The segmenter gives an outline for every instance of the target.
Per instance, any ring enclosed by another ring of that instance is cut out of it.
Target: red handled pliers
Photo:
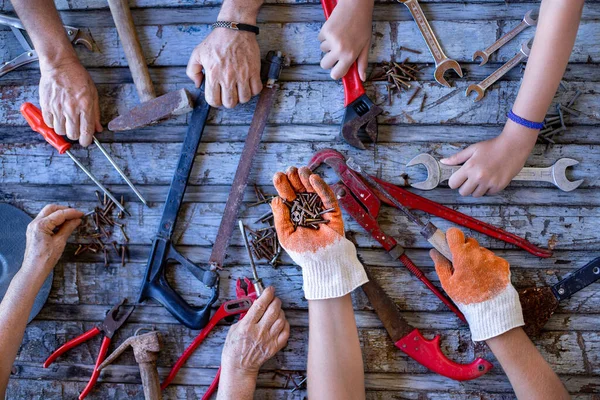
[[[218,309],[205,327],[200,332],[194,340],[185,350],[175,364],[161,386],[161,390],[164,390],[173,380],[183,365],[199,346],[217,324],[221,320],[228,317],[238,315],[242,318],[250,308],[257,296],[254,285],[250,279],[244,277],[243,280],[237,279],[236,284],[236,293],[237,299],[224,302]],[[221,369],[220,367],[215,377],[202,399],[205,400],[209,399],[218,386]]]
[[[99,376],[100,372],[97,368],[103,362],[106,357],[109,345],[114,334],[125,322],[136,307],[132,307],[128,310],[118,319],[117,316],[119,309],[127,299],[123,299],[120,303],[116,305],[110,310],[102,323],[79,336],[67,342],[51,354],[44,363],[42,367],[46,368],[56,360],[60,356],[71,349],[81,344],[102,333],[104,336],[92,375],[88,383],[79,396],[79,400],[84,399],[91,391]]]

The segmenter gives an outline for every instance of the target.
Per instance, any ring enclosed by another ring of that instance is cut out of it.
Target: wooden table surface
[[[407,93],[388,106],[384,83],[367,84],[367,93],[385,109],[379,120],[379,143],[364,152],[351,148],[337,138],[343,107],[343,87],[318,66],[321,55],[316,37],[324,19],[321,7],[315,0],[271,0],[261,9],[259,41],[263,57],[269,49],[280,50],[291,57],[292,66],[284,71],[277,99],[249,180],[272,194],[271,177],[277,171],[305,164],[316,150],[330,146],[356,158],[367,168],[398,184],[406,162],[421,151],[444,157],[472,143],[498,135],[518,89],[521,72],[518,68],[489,90],[483,102],[474,103],[463,95],[467,86],[480,81],[513,55],[522,42],[534,34],[531,28],[492,56],[489,64],[481,68],[470,61],[474,50],[486,48],[539,3],[533,2],[429,0],[422,5],[447,54],[461,62],[466,78],[458,80],[449,72],[454,88],[443,88],[433,80],[432,59],[406,7],[391,1],[376,3],[371,63],[408,57],[414,62],[427,63],[421,84],[428,97],[423,112],[419,112],[420,99],[407,106]],[[114,193],[125,194],[132,216],[125,220],[130,239],[128,264],[123,268],[115,256],[107,269],[101,256],[73,256],[78,240],[74,236],[55,272],[51,294],[43,310],[27,329],[7,395],[9,399],[75,398],[89,378],[99,346],[99,338],[76,348],[45,370],[41,363],[58,346],[102,320],[106,311],[124,296],[135,302],[145,270],[145,264],[184,137],[188,114],[150,128],[127,133],[104,133],[98,137],[152,204],[143,208],[97,149],[75,147],[74,152]],[[499,195],[481,199],[463,198],[446,187],[420,194],[545,246],[555,242],[554,257],[542,260],[499,241],[477,234],[479,241],[510,261],[516,287],[551,285],[599,254],[600,202],[598,172],[600,157],[599,97],[600,85],[600,1],[588,1],[565,79],[568,90],[559,89],[560,98],[569,99],[577,89],[583,93],[575,105],[583,115],[568,118],[568,131],[557,137],[555,146],[537,145],[528,161],[529,166],[549,166],[562,156],[581,161],[570,176],[585,179],[583,186],[569,194],[546,184],[514,184]],[[95,205],[94,184],[66,157],[59,155],[26,126],[17,109],[25,101],[38,102],[38,65],[29,65],[0,78],[0,198],[34,215],[47,203],[56,202],[89,211]],[[183,253],[200,265],[208,260],[256,100],[232,110],[213,110],[196,158],[174,239]],[[356,291],[354,300],[366,372],[368,399],[512,399],[510,384],[492,355],[482,352],[495,366],[492,372],[477,381],[458,383],[431,373],[395,349],[362,292]],[[190,52],[208,33],[218,13],[219,0],[173,1],[139,0],[132,2],[133,14],[155,85],[160,93],[191,85],[184,72]],[[563,303],[535,343],[577,400],[600,399],[600,284],[596,282]],[[444,352],[459,362],[471,361],[476,353],[467,328],[397,262],[392,260],[355,222],[347,219],[347,231],[359,246],[359,257],[370,266],[409,321],[430,337],[439,332]],[[79,56],[99,87],[103,124],[139,101],[107,5],[103,0],[59,0],[65,24],[89,28],[100,51],[92,53],[78,47]],[[256,399],[302,398],[306,392],[284,389],[286,378],[275,370],[301,374],[305,372],[308,329],[307,301],[303,298],[301,272],[286,255],[281,268],[259,267],[265,283],[276,286],[293,329],[288,346],[265,365],[259,378]],[[137,307],[126,325],[115,335],[113,348],[141,327],[154,327],[164,333],[165,345],[158,363],[163,376],[197,333],[182,326],[162,307],[151,301]],[[215,374],[227,328],[220,325],[194,354],[165,393],[166,398],[200,398]],[[104,372],[89,399],[143,399],[137,366],[130,351]],[[398,211],[385,206],[378,221],[407,247],[409,256],[439,285],[427,252],[429,246]],[[239,233],[234,232],[221,281],[221,300],[234,298],[235,279],[250,273]],[[209,292],[185,270],[170,267],[168,277],[187,300],[202,305]],[[8,28],[1,28],[0,51],[2,61],[18,55],[20,47]],[[241,216],[249,222],[267,210],[243,207]],[[420,55],[399,51],[400,45],[424,51]],[[410,169],[410,178],[421,179],[424,171]],[[451,226],[447,221],[432,218],[444,230]],[[0,3],[4,10],[11,11],[8,0]],[[254,199],[250,189],[245,204]],[[332,183],[331,171],[322,170]]]

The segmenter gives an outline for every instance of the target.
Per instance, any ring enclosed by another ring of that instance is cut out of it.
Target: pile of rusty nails
[[[393,61],[380,63],[382,64],[374,70],[370,77],[370,81],[387,81],[388,105],[392,106],[392,93],[398,94],[411,88],[412,86],[411,82],[415,82],[418,80],[417,75],[421,67],[416,64],[408,64],[409,58],[406,58],[401,64]],[[406,105],[411,104],[422,89],[417,85]],[[428,95],[424,93],[421,100],[419,111],[422,112]],[[402,47],[403,50],[419,53],[418,51]]]
[[[565,118],[565,113],[577,116],[581,115],[581,112],[573,108],[572,107],[576,100],[581,96],[582,92],[578,89],[571,99],[565,104],[560,102],[556,104],[556,113],[548,114],[544,120],[544,126],[538,136],[538,142],[541,143],[555,144],[554,136],[562,132],[566,131]],[[561,86],[565,89],[567,89],[564,83],[561,80]]]
[[[245,228],[249,235],[249,244],[255,256],[259,259],[267,260],[271,266],[275,267],[280,263],[279,259],[282,252],[282,249],[279,243],[275,227],[273,223],[273,213],[269,211],[254,222],[257,223],[264,223],[269,226],[255,230],[246,226]],[[249,205],[249,207],[253,207],[265,204],[269,205],[271,200],[276,196],[265,195],[257,186],[254,186],[255,193],[257,198],[256,202]]]
[[[113,212],[117,211],[116,219],[120,220],[124,218],[123,212],[115,207],[115,203],[104,194],[103,199],[97,190],[95,193],[100,205],[95,207],[93,211],[91,211],[84,215],[83,221],[78,230],[79,238],[91,242],[86,244],[80,244],[74,254],[75,257],[88,251],[95,254],[102,251],[104,255],[104,265],[108,268],[109,260],[109,248],[112,248],[120,259],[123,267],[125,266],[127,251],[127,246],[123,244],[118,244],[116,241],[112,240],[109,246],[102,241],[107,241],[111,240],[114,229],[118,228],[121,232],[124,241],[128,243],[129,239],[124,230],[125,225],[116,221]],[[120,204],[124,206],[124,200],[122,195]]]
[[[291,391],[292,393],[298,390],[302,390],[306,389],[306,385],[307,377],[300,375],[296,377],[298,379],[295,379],[293,374],[291,373],[279,370],[275,370],[272,380],[279,376],[286,378],[283,389],[288,389],[290,382],[293,383],[294,386]]]
[[[290,212],[291,220],[294,225],[294,229],[301,227],[317,230],[319,229],[319,224],[325,224],[330,221],[324,218],[323,215],[334,210],[334,208],[324,209],[321,199],[317,193],[298,193],[296,198],[292,203],[284,200],[284,204],[290,208]]]

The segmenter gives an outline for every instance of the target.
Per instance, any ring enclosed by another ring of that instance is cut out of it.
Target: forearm
[[[542,0],[535,37],[527,65],[523,80],[513,107],[514,112],[518,115],[532,121],[542,121],[546,114],[563,76],[571,54],[579,26],[584,0]]]
[[[33,306],[34,300],[42,285],[46,277],[36,274],[27,272],[25,265],[15,276],[11,282],[3,300],[0,304],[0,354],[3,354],[0,358],[0,398],[4,398],[4,394],[7,386],[12,366],[21,344],[29,315]]]
[[[309,301],[309,325],[308,376],[308,397],[323,399],[365,399],[363,362],[355,319],[350,294],[339,298]]]
[[[263,5],[264,0],[225,0],[221,8],[218,18],[220,20],[239,22],[255,25],[260,7]]]
[[[50,68],[64,61],[77,60],[77,56],[67,36],[61,20],[53,1],[43,0],[11,0],[14,8],[26,29],[28,34],[32,41],[39,58],[41,69]]]
[[[509,379],[518,399],[541,399],[570,399],[569,395],[561,381],[524,332],[522,328],[515,328],[503,334],[488,340],[487,343],[501,365]]]
[[[254,374],[248,374],[234,369],[224,368],[221,373],[217,397],[218,400],[227,400],[231,399],[242,400],[251,400],[254,398],[257,376]]]

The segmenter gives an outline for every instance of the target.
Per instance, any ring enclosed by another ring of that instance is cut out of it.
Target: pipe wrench
[[[15,36],[25,51],[25,52],[13,59],[3,63],[0,67],[0,77],[13,70],[27,64],[34,62],[38,60],[38,56],[27,35],[24,27],[19,19],[15,17],[11,17],[4,14],[0,14],[0,25],[4,25],[10,27]],[[64,26],[67,35],[72,44],[80,44],[86,47],[89,51],[93,51],[93,39],[88,33],[79,28],[68,26]]]

